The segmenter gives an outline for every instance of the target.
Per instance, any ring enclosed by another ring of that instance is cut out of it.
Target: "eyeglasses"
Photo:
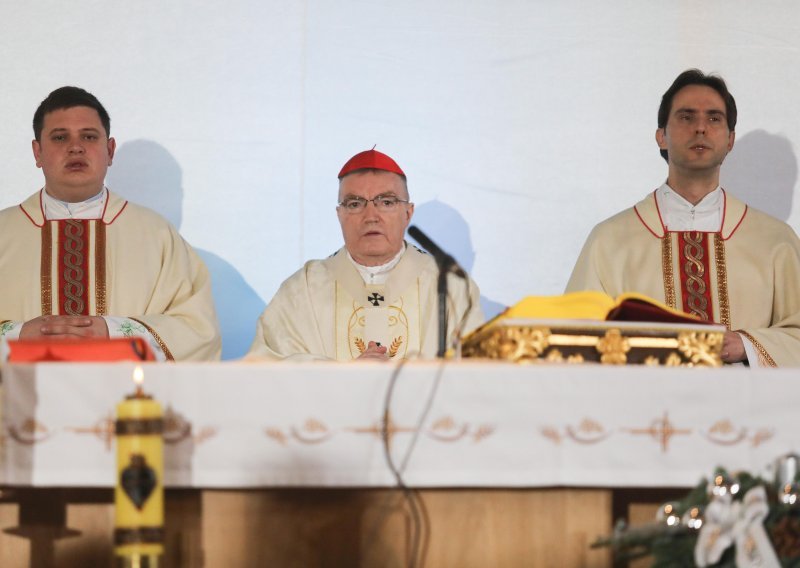
[[[372,199],[367,199],[360,197],[348,197],[338,204],[341,207],[349,214],[357,214],[363,212],[369,202],[372,202],[377,211],[385,213],[391,212],[397,210],[400,204],[407,204],[411,201],[401,199],[393,195],[379,195]]]

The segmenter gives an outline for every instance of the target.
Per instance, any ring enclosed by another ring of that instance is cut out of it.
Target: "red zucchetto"
[[[373,149],[358,153],[347,161],[338,174],[339,180],[346,175],[355,171],[365,169],[373,169],[391,172],[399,175],[405,178],[405,174],[393,159],[382,153]]]

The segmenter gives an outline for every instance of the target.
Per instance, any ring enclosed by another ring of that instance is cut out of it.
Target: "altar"
[[[631,503],[654,500],[694,485],[717,466],[760,473],[776,456],[799,449],[800,429],[794,401],[800,399],[800,385],[793,370],[652,368],[590,365],[514,365],[502,363],[411,363],[405,365],[305,363],[146,364],[144,370],[146,388],[165,407],[166,565],[185,566],[338,565],[405,566],[414,554],[428,566],[610,566],[610,555],[604,550],[589,550],[589,543],[612,530],[614,517],[629,513]],[[0,565],[108,565],[111,557],[114,405],[132,390],[133,364],[53,364],[11,365],[2,369],[2,436],[0,445]],[[398,480],[413,491],[398,490]]]

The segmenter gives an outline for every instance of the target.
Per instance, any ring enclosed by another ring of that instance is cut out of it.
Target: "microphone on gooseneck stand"
[[[440,248],[418,228],[412,225],[408,227],[408,234],[432,255],[437,264],[439,272],[437,286],[438,310],[438,345],[437,358],[444,358],[446,353],[447,335],[447,273],[452,272],[466,280],[466,273],[458,264],[453,257],[445,252]]]
[[[452,272],[462,278],[466,278],[466,273],[453,257],[444,251],[439,247],[424,233],[414,225],[408,226],[408,234],[413,238],[428,252],[433,256],[440,268],[446,272]]]

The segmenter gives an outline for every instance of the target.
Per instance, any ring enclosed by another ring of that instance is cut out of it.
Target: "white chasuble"
[[[0,210],[0,271],[9,277],[0,296],[0,322],[25,322],[42,315],[83,315],[128,318],[142,325],[158,344],[168,359],[201,361],[220,359],[221,344],[211,291],[210,277],[203,262],[167,221],[152,211],[128,202],[110,191],[102,215],[99,219],[46,220],[40,191],[18,206]]]
[[[356,270],[343,254],[342,258],[333,263],[336,280],[335,287],[335,306],[337,323],[335,327],[336,359],[342,360],[358,358],[365,350],[371,340],[386,347],[390,358],[405,358],[409,351],[416,352],[421,351],[420,322],[420,283],[411,263],[402,261],[396,266],[385,285],[365,284]]]
[[[388,355],[395,360],[417,357],[432,358],[436,355],[438,343],[437,299],[436,290],[438,271],[432,257],[409,245],[397,265],[390,271],[384,285],[366,284],[344,249],[324,260],[312,260],[283,283],[260,317],[254,341],[248,354],[247,359],[329,359],[348,361],[358,358],[372,340],[387,348]],[[469,331],[483,322],[477,286],[470,279],[468,289],[464,281],[449,274],[448,279],[448,337],[452,338],[459,324],[464,321],[464,331]]]
[[[754,345],[763,366],[800,366],[800,271],[800,240],[790,227],[725,193],[721,228],[719,232],[682,231],[671,232],[665,227],[653,192],[633,208],[621,212],[596,226],[587,239],[567,286],[567,291],[600,290],[613,297],[628,292],[638,292],[703,319],[723,324],[729,329],[745,335]]]

